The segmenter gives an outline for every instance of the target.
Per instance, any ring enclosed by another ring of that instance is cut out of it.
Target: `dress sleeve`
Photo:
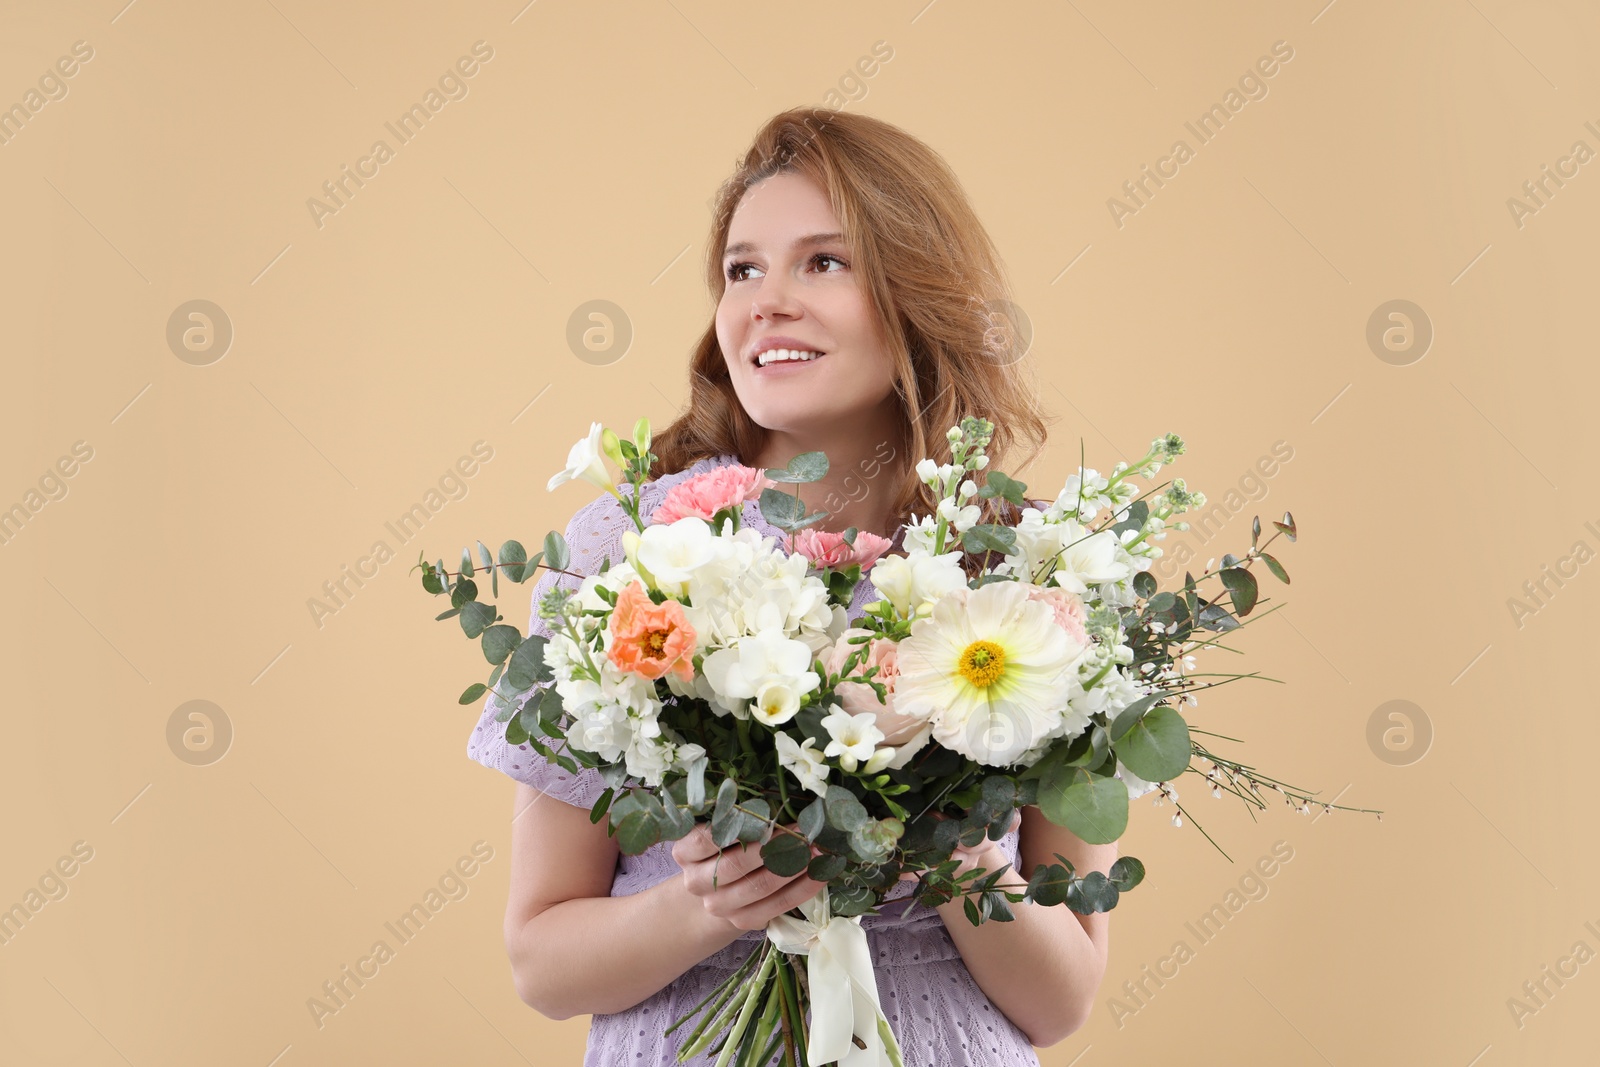
[[[506,724],[495,719],[505,705],[492,690],[485,699],[481,716],[467,744],[468,757],[559,800],[589,809],[607,786],[597,770],[581,766],[575,775],[550,762],[528,744],[509,745],[504,736]],[[569,570],[585,576],[597,573],[603,560],[623,561],[622,535],[633,523],[616,499],[607,493],[579,509],[564,531],[571,555]],[[551,637],[552,632],[537,611],[543,596],[558,585],[575,592],[581,583],[581,578],[544,569],[533,585],[527,634]],[[624,485],[620,491],[629,492],[631,487]]]

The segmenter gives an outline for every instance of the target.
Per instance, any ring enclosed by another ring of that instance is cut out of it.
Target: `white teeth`
[[[806,350],[770,349],[758,355],[758,365],[763,367],[773,362],[794,360],[807,361],[820,357],[822,353]]]

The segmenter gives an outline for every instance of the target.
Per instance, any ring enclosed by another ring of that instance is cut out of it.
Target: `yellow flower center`
[[[663,630],[653,630],[647,632],[644,636],[643,646],[652,658],[661,658],[664,653],[664,648],[671,631]]]
[[[958,672],[976,687],[985,688],[999,680],[1004,671],[1005,653],[999,645],[987,640],[980,640],[969,645],[959,657]]]

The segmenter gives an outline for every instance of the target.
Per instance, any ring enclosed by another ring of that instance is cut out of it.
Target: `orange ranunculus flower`
[[[640,582],[634,581],[620,592],[608,626],[614,639],[607,655],[617,669],[654,680],[672,671],[685,681],[693,681],[693,657],[696,646],[696,633],[687,619],[679,602],[669,599],[658,605],[653,602]]]

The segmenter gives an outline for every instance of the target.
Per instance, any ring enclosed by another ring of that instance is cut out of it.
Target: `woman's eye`
[[[747,279],[740,273],[748,269],[754,270],[759,269],[753,264],[746,261],[729,265],[726,270],[726,276],[729,281],[742,281]],[[831,261],[837,264],[842,268],[848,268],[848,264],[840,257],[827,253],[820,253],[812,257],[809,263],[816,264],[820,261]],[[837,271],[825,271],[821,273],[832,273]]]

